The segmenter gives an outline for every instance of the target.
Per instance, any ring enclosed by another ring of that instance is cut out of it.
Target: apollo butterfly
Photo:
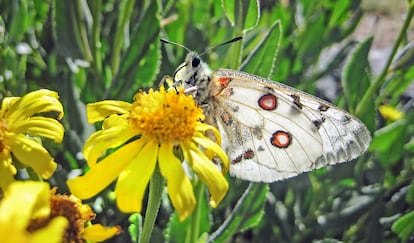
[[[283,84],[237,70],[221,69],[213,72],[197,53],[189,52],[184,63],[177,68],[173,78],[175,85],[182,84],[194,97],[198,103],[204,110],[206,117],[206,122],[217,127],[222,135],[222,146],[230,158],[230,174],[239,178],[256,182],[272,182],[295,176],[301,173],[319,168],[323,166],[335,164],[352,160],[364,153],[370,144],[371,138],[369,130],[359,119],[343,110],[321,99]],[[161,39],[165,43],[174,43]]]

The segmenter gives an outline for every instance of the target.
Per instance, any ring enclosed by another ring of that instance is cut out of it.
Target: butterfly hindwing
[[[320,99],[285,85],[239,71],[223,69],[213,72],[208,89],[211,98],[206,112],[208,117],[212,117],[223,136],[223,147],[228,154],[231,161],[230,172],[234,176],[252,181],[270,182],[294,176],[300,173],[321,167],[325,165],[343,162],[354,159],[366,150],[370,141],[370,136],[366,126],[356,118],[342,110]]]

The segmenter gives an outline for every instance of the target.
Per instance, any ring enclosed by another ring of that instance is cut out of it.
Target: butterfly
[[[203,108],[206,118],[206,122],[218,128],[222,136],[222,147],[229,157],[230,161],[230,174],[241,179],[256,182],[264,182],[268,183],[284,179],[328,165],[349,161],[358,157],[366,151],[371,141],[371,135],[366,126],[356,117],[324,100],[286,85],[279,83],[254,75],[237,70],[223,69],[212,71],[196,52],[189,51],[185,60],[176,70],[173,77],[174,85],[184,85],[186,91],[192,93],[199,106]],[[165,43],[174,43],[161,39]]]

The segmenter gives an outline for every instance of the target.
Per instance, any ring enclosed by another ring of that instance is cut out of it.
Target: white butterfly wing
[[[303,172],[329,165],[351,160],[365,152],[371,140],[370,133],[363,123],[350,114],[320,99],[285,85],[239,71],[222,69],[214,72],[208,88],[211,98],[206,112],[209,119],[215,122],[223,137],[223,147],[229,156],[231,162],[230,173],[237,177],[252,181],[272,182],[294,176]]]

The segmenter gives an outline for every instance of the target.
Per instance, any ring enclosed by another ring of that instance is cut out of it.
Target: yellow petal
[[[202,152],[198,150],[190,150],[189,152],[190,158],[186,158],[187,161],[191,161],[190,165],[193,171],[194,171],[204,184],[206,184],[209,189],[211,195],[210,204],[212,207],[216,207],[224,197],[228,189],[228,184],[225,178],[220,171],[216,168],[215,164],[210,161]]]
[[[198,137],[197,136],[193,136],[193,138],[194,142],[195,142],[204,148],[212,151],[219,157],[223,164],[223,168],[222,171],[223,173],[227,173],[229,166],[229,161],[228,157],[221,147],[217,144],[206,137],[205,137],[202,135]]]
[[[123,127],[122,125],[109,128],[110,129],[102,130],[98,131],[92,134],[85,143],[83,151],[83,154],[87,161],[89,166],[91,167],[95,166],[97,161],[99,157],[103,155],[108,149],[115,148],[123,144],[131,138],[136,135],[135,133],[127,123]],[[136,150],[140,149],[140,147],[137,147]]]
[[[214,134],[216,139],[216,143],[220,145],[221,143],[221,136],[217,128],[214,127],[208,124],[202,123],[197,123],[196,130],[200,132],[205,132],[210,130],[213,131]]]
[[[121,228],[116,226],[114,227],[105,227],[99,224],[95,224],[85,228],[82,234],[82,238],[83,238],[88,241],[96,242],[100,242],[105,240],[121,232]]]
[[[17,181],[9,185],[6,191],[7,196],[2,199],[0,206],[0,228],[10,224],[17,229],[25,230],[29,223],[32,217],[47,217],[50,213],[50,207],[49,200],[50,196],[49,191],[49,187],[48,183],[28,181],[24,182]]]
[[[56,142],[61,142],[63,138],[64,129],[61,123],[55,119],[51,118],[36,116],[37,117],[32,117],[26,120],[19,120],[12,124],[10,124],[9,130],[17,134],[21,133],[22,134],[29,134],[33,136],[39,136],[48,138],[53,140]]]
[[[21,98],[19,97],[4,97],[2,103],[1,111],[6,112],[12,104],[13,104]]]
[[[7,151],[3,150],[0,154],[0,189],[6,189],[10,183],[14,182],[14,176],[17,172],[15,167],[14,167],[12,163],[12,159],[10,155]]]
[[[57,92],[52,91],[45,89],[34,91],[27,94],[17,101],[11,105],[5,115],[9,123],[13,123],[19,120],[27,119],[37,113],[48,112],[59,112],[59,118],[63,117],[63,109],[62,105],[59,101]]]
[[[85,175],[68,180],[67,184],[70,190],[74,195],[80,199],[86,199],[94,196],[98,193],[104,189],[116,178],[121,174],[122,170],[126,169],[128,165],[137,155],[137,147],[141,147],[142,140],[136,140],[121,147],[116,151],[109,155],[98,163],[92,169],[88,171]]]
[[[119,126],[127,126],[128,124],[128,122],[127,117],[122,116],[118,115],[108,115],[110,116],[105,119],[104,120],[102,124],[102,129],[108,129],[112,127]]]
[[[156,165],[156,161],[158,152],[158,144],[150,141],[141,149],[136,157],[131,163],[126,170],[123,171],[118,179],[115,190],[117,201],[118,206],[120,210],[127,213],[134,212],[140,212],[142,207],[142,200],[149,181],[154,171]]]
[[[167,183],[168,193],[172,203],[174,207],[177,211],[180,219],[182,221],[185,219],[193,212],[196,202],[191,183],[189,179],[186,175],[184,171],[180,160],[175,157],[173,153],[173,144],[162,144],[159,153],[158,158],[158,162],[161,174],[167,179]]]
[[[66,231],[66,228],[68,224],[68,220],[64,217],[62,216],[59,216],[55,217],[50,221],[46,227],[39,229],[32,233],[31,234],[30,240],[29,240],[25,242],[38,243],[42,243],[46,242],[55,243],[61,243],[63,238]]]
[[[46,179],[50,177],[56,169],[57,165],[49,154],[47,150],[38,143],[32,140],[21,134],[8,134],[7,139],[15,157],[21,162],[27,166],[32,168],[41,176]]]
[[[108,100],[87,104],[87,110],[88,122],[91,123],[95,123],[95,122],[104,120],[107,117],[112,114],[125,114],[129,113],[129,112],[131,105],[130,103],[122,101]]]

